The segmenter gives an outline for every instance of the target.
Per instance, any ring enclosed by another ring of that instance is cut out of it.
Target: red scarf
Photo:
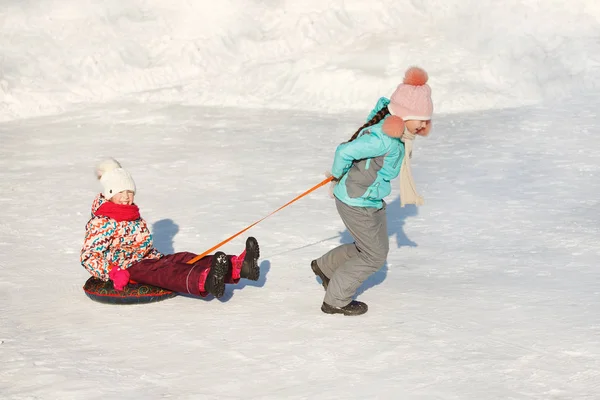
[[[124,205],[118,204],[108,201],[106,201],[93,213],[97,216],[105,216],[115,220],[118,222],[125,221],[132,221],[136,220],[140,218],[140,214],[138,206],[134,204],[130,205]]]

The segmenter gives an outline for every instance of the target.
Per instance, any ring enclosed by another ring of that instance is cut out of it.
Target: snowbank
[[[420,64],[430,72],[437,110],[447,112],[516,106],[599,87],[600,77],[600,42],[596,41],[600,30],[600,5],[590,0],[577,0],[570,2],[529,0],[497,2],[490,0],[427,1],[391,0],[272,1],[140,0],[98,2],[91,0],[31,1],[13,0],[0,12],[0,61],[0,121],[63,111],[81,103],[100,102],[126,97],[141,100],[217,106],[318,109],[330,112],[369,107],[378,96],[390,94],[409,64]]]

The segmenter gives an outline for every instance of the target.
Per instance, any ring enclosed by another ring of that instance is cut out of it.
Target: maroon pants
[[[204,286],[212,261],[212,255],[208,255],[192,264],[186,263],[197,255],[189,252],[178,252],[180,253],[169,254],[159,259],[148,259],[142,260],[131,265],[128,269],[130,273],[130,279],[134,281],[159,287],[179,293],[186,293],[205,297],[208,293],[205,291]],[[232,279],[232,267],[225,278],[225,283],[237,283],[239,279]]]

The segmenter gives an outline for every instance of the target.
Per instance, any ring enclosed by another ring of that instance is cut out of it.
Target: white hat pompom
[[[103,194],[106,199],[109,199],[121,191],[132,191],[135,195],[136,189],[136,185],[131,175],[123,168],[119,162],[112,158],[100,162],[96,167],[96,175],[103,187]]]
[[[103,161],[99,163],[96,167],[96,175],[98,179],[101,179],[103,175],[107,172],[121,167],[120,163],[114,159],[113,158],[109,158],[109,159]]]

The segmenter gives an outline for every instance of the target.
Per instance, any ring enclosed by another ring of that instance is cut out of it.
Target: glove
[[[126,269],[122,269],[114,264],[109,273],[109,277],[113,282],[114,289],[118,291],[122,291],[126,287],[129,282],[130,274]]]
[[[334,198],[334,194],[333,192],[336,184],[337,186],[338,182],[339,184],[340,178],[333,177],[333,178],[329,185],[328,192],[330,197],[333,198]],[[327,171],[326,170],[325,175],[327,178],[332,177],[332,173],[330,171]]]
[[[330,171],[326,171],[324,174],[327,178],[332,177],[333,177],[332,181],[337,183],[338,182],[341,180],[341,177],[339,178],[334,177]]]

